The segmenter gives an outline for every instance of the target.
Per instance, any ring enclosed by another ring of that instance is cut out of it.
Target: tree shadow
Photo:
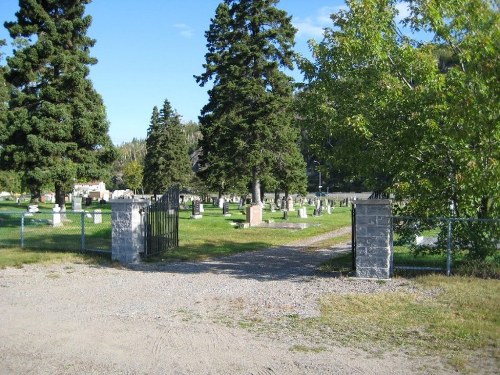
[[[318,271],[319,265],[341,251],[345,251],[347,248],[326,249],[318,251],[309,251],[303,247],[297,246],[282,246],[263,250],[241,252],[233,255],[216,257],[200,261],[180,261],[167,263],[163,262],[150,263],[144,262],[125,266],[131,270],[145,272],[160,272],[186,274],[199,274],[206,273],[228,275],[236,278],[263,281],[289,280],[294,281],[302,281],[313,276],[331,277],[332,275]],[[207,252],[206,244],[201,244],[197,249],[192,247],[191,251]],[[263,243],[244,244],[246,248],[253,246],[262,248]],[[239,244],[228,242],[226,246],[237,250]]]

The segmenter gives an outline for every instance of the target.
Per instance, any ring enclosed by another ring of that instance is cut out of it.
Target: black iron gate
[[[166,193],[146,208],[145,217],[146,236],[145,237],[145,249],[143,256],[145,257],[160,253],[169,249],[178,247],[179,243],[178,233],[179,213],[179,186],[173,186],[166,191]]]

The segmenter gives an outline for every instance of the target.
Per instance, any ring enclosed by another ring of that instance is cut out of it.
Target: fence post
[[[24,224],[25,214],[24,211],[21,215],[21,241],[20,245],[22,249],[24,246]]]
[[[446,272],[447,276],[451,276],[451,265],[452,237],[452,220],[448,218],[448,228],[447,247],[447,270]]]
[[[81,213],[81,244],[80,251],[83,252],[85,251],[85,213],[83,210]]]

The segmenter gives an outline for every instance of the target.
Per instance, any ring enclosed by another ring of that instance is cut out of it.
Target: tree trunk
[[[59,205],[59,207],[64,207],[65,203],[65,192],[61,184],[56,183],[55,186],[55,203]]]
[[[33,203],[39,203],[41,199],[41,191],[38,189],[32,189],[31,192],[31,198],[30,202]]]
[[[257,176],[257,174],[256,170],[253,171],[252,182],[252,204],[261,204],[260,184],[260,180]]]

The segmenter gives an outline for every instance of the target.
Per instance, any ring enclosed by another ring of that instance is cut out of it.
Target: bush
[[[470,276],[477,277],[485,279],[500,279],[500,254],[496,253],[494,256],[483,259],[466,259],[460,262],[457,262],[454,272],[455,274],[463,276]]]

